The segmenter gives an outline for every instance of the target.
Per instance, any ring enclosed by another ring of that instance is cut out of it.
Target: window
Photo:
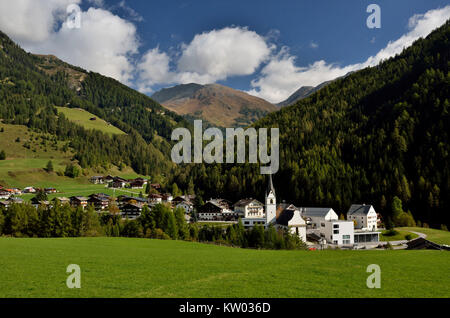
[[[321,223],[321,227],[325,227],[325,223]]]
[[[334,229],[333,234],[339,234],[339,229],[335,230]]]
[[[350,244],[350,240],[343,240],[343,244]]]
[[[343,235],[343,239],[345,240],[346,239],[350,239],[350,235]]]
[[[338,241],[336,239],[335,241],[334,239],[333,244],[338,245]]]
[[[249,223],[249,221],[245,221],[244,224],[248,225]]]
[[[339,224],[333,224],[333,228],[339,228]]]

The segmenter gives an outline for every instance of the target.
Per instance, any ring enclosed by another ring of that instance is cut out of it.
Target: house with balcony
[[[366,231],[376,231],[378,227],[378,217],[376,211],[372,205],[360,204],[352,204],[347,213],[347,220],[354,221],[355,225],[355,229]]]

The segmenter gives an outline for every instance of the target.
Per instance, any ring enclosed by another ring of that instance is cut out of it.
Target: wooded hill
[[[0,117],[5,123],[26,125],[31,128],[56,135],[63,140],[71,140],[70,145],[75,151],[75,158],[83,168],[112,163],[118,166],[123,164],[131,166],[136,172],[146,175],[162,173],[172,167],[171,161],[167,159],[170,152],[170,134],[175,127],[189,125],[181,117],[165,109],[148,97],[112,79],[65,63],[53,56],[32,55],[24,51],[4,34],[0,32]],[[88,130],[72,123],[56,110],[55,106],[61,106],[85,109],[112,124],[127,134],[110,136],[98,131]]]
[[[273,177],[278,197],[301,206],[330,206],[341,213],[346,212],[352,203],[374,204],[377,211],[387,216],[392,214],[392,204],[395,195],[401,199],[405,211],[410,210],[416,220],[438,226],[443,223],[450,224],[449,212],[450,194],[449,98],[450,76],[449,71],[450,23],[448,22],[424,39],[420,39],[402,53],[382,63],[378,67],[367,68],[331,83],[316,93],[292,106],[271,114],[256,123],[255,127],[280,127],[280,171]],[[206,198],[226,194],[234,199],[257,194],[258,199],[263,199],[266,179],[254,165],[206,165],[193,167],[192,174],[195,186],[203,190]]]

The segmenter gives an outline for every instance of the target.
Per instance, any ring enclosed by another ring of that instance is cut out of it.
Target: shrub
[[[386,231],[382,234],[385,236],[394,236],[400,233],[394,229],[390,229]]]

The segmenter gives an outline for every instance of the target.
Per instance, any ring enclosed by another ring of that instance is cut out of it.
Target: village
[[[298,207],[285,201],[277,202],[276,192],[272,182],[272,176],[269,177],[264,203],[252,198],[243,198],[234,203],[222,198],[211,198],[199,207],[194,204],[196,195],[182,195],[174,197],[169,193],[164,193],[160,184],[150,184],[148,180],[143,178],[129,179],[108,175],[110,176],[93,176],[89,179],[92,184],[104,184],[106,188],[119,189],[143,189],[150,186],[151,190],[148,195],[120,195],[116,197],[103,193],[95,193],[88,196],[56,197],[49,201],[35,196],[30,202],[36,209],[40,206],[51,206],[57,201],[61,204],[68,204],[75,208],[80,207],[84,209],[90,205],[99,213],[110,212],[112,205],[116,207],[123,219],[137,219],[140,215],[145,205],[151,208],[158,204],[165,204],[173,208],[180,208],[184,210],[186,222],[198,222],[215,224],[236,223],[240,220],[245,228],[249,229],[257,225],[267,228],[271,224],[278,229],[285,229],[296,235],[304,242],[311,246],[322,248],[329,246],[348,248],[371,248],[379,246],[381,218],[372,205],[360,204],[352,204],[349,208],[344,219],[330,207]],[[40,192],[46,194],[58,194],[57,189],[53,188],[40,189],[32,187],[7,189],[0,186],[0,207],[7,209],[10,204],[26,204],[26,200],[19,197],[23,194],[36,194]]]

